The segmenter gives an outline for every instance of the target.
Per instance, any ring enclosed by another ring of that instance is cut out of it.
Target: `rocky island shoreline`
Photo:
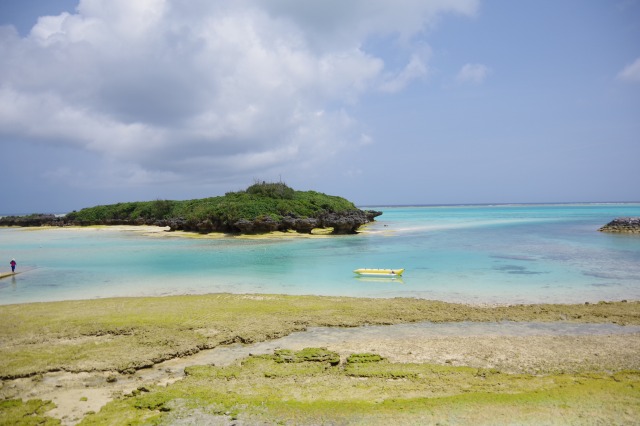
[[[76,220],[69,217],[50,214],[37,214],[25,216],[9,216],[0,218],[0,226],[11,227],[43,227],[48,226],[55,227],[103,225],[108,226],[149,226],[168,227],[170,231],[178,231],[193,232],[205,234],[215,232],[249,234],[259,234],[279,231],[286,232],[291,230],[301,233],[310,233],[315,229],[333,228],[332,234],[354,234],[362,226],[375,220],[382,212],[370,210],[354,210],[345,212],[331,213],[325,213],[317,217],[297,217],[293,215],[286,216],[279,220],[274,219],[268,216],[251,219],[241,219],[231,224],[208,220],[195,221],[186,219],[182,217],[162,219],[139,218],[133,219],[106,219],[98,221],[92,221]]]
[[[640,217],[621,217],[613,220],[604,226],[598,230],[602,232],[621,233],[633,233],[640,234]]]
[[[383,212],[358,209],[353,203],[341,197],[331,196],[313,191],[296,191],[281,183],[260,182],[251,186],[244,191],[229,192],[225,196],[183,201],[159,200],[144,202],[132,202],[86,208],[61,216],[49,214],[35,214],[24,216],[8,216],[0,218],[0,226],[10,227],[73,226],[92,226],[99,225],[114,226],[131,225],[136,226],[149,225],[161,227],[168,227],[170,231],[181,231],[201,233],[261,234],[279,231],[292,231],[308,234],[314,229],[331,229],[333,234],[355,234],[361,226],[373,221]]]

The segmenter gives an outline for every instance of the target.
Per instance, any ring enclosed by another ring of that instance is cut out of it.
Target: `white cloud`
[[[456,81],[461,84],[469,83],[472,84],[479,84],[483,83],[491,71],[488,67],[482,64],[475,64],[467,63],[461,68],[456,77]]]
[[[255,176],[293,162],[305,168],[362,142],[362,130],[345,109],[367,92],[378,90],[396,93],[427,73],[426,59],[411,49],[410,39],[434,26],[443,13],[474,14],[478,0],[404,0],[396,2],[373,0],[302,2],[295,0],[250,0],[239,2],[216,0],[193,0],[187,3],[176,0],[81,0],[76,13],[41,18],[25,39],[3,28],[0,36],[0,137],[68,146],[98,154],[108,163],[130,168],[113,172],[124,181],[143,181],[157,176],[167,179],[206,179],[245,173]],[[365,42],[371,36],[396,37],[407,43],[409,53],[406,68],[392,75],[384,59],[362,49]]]
[[[634,82],[640,82],[640,57],[632,63],[628,65],[618,74],[618,78],[625,81]]]
[[[360,145],[364,146],[369,145],[373,143],[373,140],[371,136],[363,133],[364,134],[361,134],[359,139]]]
[[[358,44],[372,34],[385,35],[391,34],[398,35],[403,41],[436,26],[442,13],[451,13],[465,15],[474,15],[479,7],[479,0],[349,0],[327,0],[314,2],[294,0],[263,0],[262,3],[267,11],[276,16],[291,20],[304,29],[313,46],[334,46],[342,44]]]
[[[396,93],[402,90],[414,80],[427,75],[428,69],[425,63],[418,55],[414,54],[411,58],[411,60],[401,72],[385,80],[380,87],[380,90],[391,93]]]

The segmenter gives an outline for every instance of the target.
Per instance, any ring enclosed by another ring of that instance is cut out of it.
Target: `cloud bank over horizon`
[[[412,44],[412,38],[435,25],[443,14],[473,15],[478,5],[475,0],[433,1],[406,0],[401,2],[369,1],[304,3],[288,0],[226,2],[222,1],[192,1],[186,6],[176,0],[112,1],[81,0],[75,13],[41,17],[25,38],[8,26],[0,29],[0,76],[0,136],[25,140],[35,144],[66,147],[99,155],[105,162],[103,172],[81,177],[64,168],[50,172],[49,178],[70,180],[72,184],[93,186],[228,180],[234,176],[267,175],[290,163],[306,169],[372,139],[347,110],[364,94],[377,91],[397,93],[427,73],[426,59]],[[363,47],[371,37],[391,38],[403,46],[406,63],[397,69]]]

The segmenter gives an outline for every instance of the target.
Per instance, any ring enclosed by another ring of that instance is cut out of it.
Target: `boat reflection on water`
[[[395,283],[404,284],[403,280],[401,276],[388,276],[382,277],[360,276],[355,276],[354,278],[358,281],[363,282],[386,283]]]

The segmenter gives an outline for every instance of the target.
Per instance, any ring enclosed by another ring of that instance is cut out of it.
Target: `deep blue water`
[[[605,300],[640,300],[640,235],[620,235],[601,233],[596,230],[617,216],[640,216],[640,204],[582,204],[573,205],[444,206],[440,207],[373,207],[384,213],[360,235],[319,238],[236,238],[198,239],[162,236],[144,236],[139,233],[99,229],[0,229],[0,258],[6,261],[0,272],[8,272],[10,258],[16,258],[20,275],[0,280],[0,304],[87,298],[217,292],[304,294],[373,297],[413,297],[477,303],[526,303],[549,302],[578,303]],[[352,271],[360,267],[379,268],[406,268],[402,280],[356,278]]]

